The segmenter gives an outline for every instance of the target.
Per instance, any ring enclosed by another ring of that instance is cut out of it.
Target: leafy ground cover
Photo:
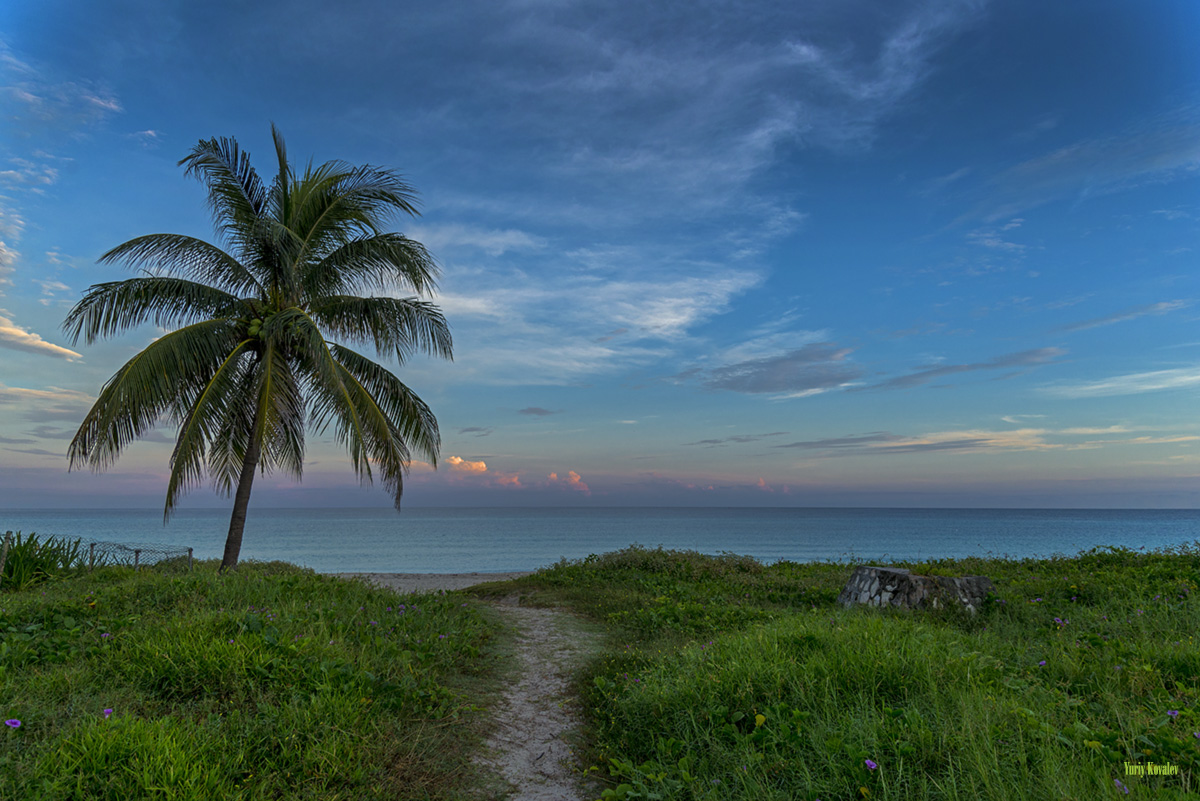
[[[520,593],[525,603],[566,606],[607,631],[606,644],[581,675],[578,686],[588,717],[585,754],[608,799],[1063,799],[1188,797],[1200,781],[1200,613],[1194,596],[1200,583],[1199,543],[1155,553],[1108,548],[1052,559],[973,559],[899,564],[917,572],[992,577],[998,591],[979,614],[841,609],[834,601],[854,565],[844,562],[765,565],[746,557],[632,548],[558,564],[518,581],[472,588],[477,597]],[[0,758],[0,799],[478,798],[483,781],[470,760],[480,750],[482,710],[495,698],[497,657],[512,645],[486,607],[459,593],[401,596],[272,562],[219,577],[212,562],[190,573],[108,567],[0,594]],[[1174,767],[1171,775],[1133,775],[1126,765]]]
[[[0,798],[79,799],[387,799],[463,797],[476,778],[469,759],[479,738],[470,722],[489,691],[494,626],[475,603],[449,593],[404,597],[281,564],[245,564],[234,574],[218,577],[214,563],[199,563],[191,574],[109,567],[0,596],[0,719]]]
[[[853,565],[845,563],[763,565],[751,559],[639,548],[562,563],[516,583],[529,602],[565,605],[607,626],[616,645],[592,664],[580,686],[590,717],[593,770],[608,775],[608,799],[1082,799],[1136,796],[1166,798],[1194,793],[1200,778],[1200,652],[1194,639],[1200,627],[1200,548],[1200,544],[1151,553],[1112,548],[1052,559],[971,559],[899,564],[916,572],[990,576],[998,592],[975,617],[952,610],[916,613],[839,608],[834,601]],[[1131,775],[1125,764],[1175,766],[1175,775]],[[478,595],[502,591],[483,586]]]
[[[69,575],[83,566],[84,560],[79,540],[50,537],[42,540],[35,534],[23,535],[19,530],[14,534],[10,530],[6,535],[8,548],[0,547],[0,551],[4,556],[2,569],[0,573],[0,587],[26,588],[62,575]]]

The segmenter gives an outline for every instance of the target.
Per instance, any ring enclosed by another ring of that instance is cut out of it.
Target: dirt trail
[[[517,646],[518,680],[505,691],[496,711],[496,729],[487,742],[489,753],[478,760],[480,764],[499,773],[514,789],[508,801],[585,801],[589,796],[583,793],[573,752],[565,740],[580,725],[577,702],[569,693],[571,670],[596,642],[595,636],[583,631],[578,621],[565,612],[517,606],[509,603],[497,603],[495,608],[518,632]]]

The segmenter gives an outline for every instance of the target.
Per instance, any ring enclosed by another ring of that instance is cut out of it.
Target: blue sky
[[[1191,0],[1014,2],[955,1],[621,4],[565,0],[483,0],[438,4],[48,0],[0,7],[0,506],[160,506],[173,431],[160,428],[102,475],[66,471],[65,446],[102,384],[160,331],[151,326],[96,346],[72,345],[60,330],[65,314],[91,284],[129,275],[95,261],[106,249],[146,232],[177,232],[213,238],[202,189],[175,165],[199,139],[232,135],[271,173],[270,122],[283,130],[293,159],[377,164],[399,170],[421,191],[423,215],[395,226],[432,249],[444,269],[438,298],[455,336],[455,361],[414,360],[398,371],[438,414],[444,441],[438,470],[415,463],[404,493],[409,505],[779,505],[1196,507],[1200,473],[1200,308],[1196,269],[1200,241],[1200,6]],[[312,437],[302,486],[271,475],[255,484],[254,505],[388,505],[384,491],[358,487],[343,451]],[[184,505],[228,505],[208,490],[195,490]]]

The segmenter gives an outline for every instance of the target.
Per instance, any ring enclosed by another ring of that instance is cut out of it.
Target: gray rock
[[[878,566],[858,566],[854,571],[838,598],[838,603],[848,608],[856,604],[905,608],[938,608],[947,603],[958,603],[970,613],[975,613],[989,593],[995,593],[995,587],[989,579],[981,576],[952,577],[915,575],[906,569]]]

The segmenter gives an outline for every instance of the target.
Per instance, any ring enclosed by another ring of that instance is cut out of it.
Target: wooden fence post
[[[13,532],[10,530],[5,533],[3,545],[0,549],[0,584],[3,580],[3,572],[9,550]]]
[[[193,548],[189,547],[188,549],[189,567],[190,572],[193,568]]]
[[[140,549],[135,549],[134,552],[135,556],[134,565],[135,572],[139,567],[140,553]]]

